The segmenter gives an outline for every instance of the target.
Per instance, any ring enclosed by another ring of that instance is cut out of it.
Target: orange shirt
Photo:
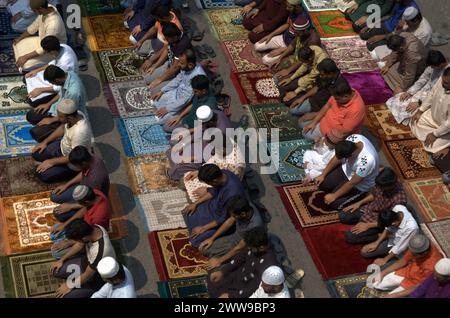
[[[359,93],[354,89],[354,96],[346,105],[338,106],[336,100],[333,96],[328,100],[328,104],[331,106],[320,122],[320,130],[323,136],[324,136],[334,128],[346,133],[351,134],[359,133],[364,121],[366,111],[364,102]]]
[[[162,26],[160,22],[158,20],[155,24],[155,26],[157,30],[157,38],[162,42],[165,44],[168,44],[162,32]],[[174,12],[170,12],[171,16],[171,20],[170,22],[175,24],[181,31],[183,31],[183,27],[182,27],[181,23],[178,18]]]
[[[436,248],[432,245],[431,253],[426,257],[418,259],[408,250],[405,254],[403,258],[408,264],[404,267],[394,272],[396,275],[405,277],[400,286],[406,289],[421,283],[430,275],[434,272],[434,267],[437,262],[443,257]]]

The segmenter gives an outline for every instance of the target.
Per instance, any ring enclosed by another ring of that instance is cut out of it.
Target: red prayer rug
[[[223,41],[222,45],[225,52],[232,68],[232,71],[238,73],[243,72],[256,71],[267,70],[267,66],[262,63],[262,59],[256,52],[252,43],[248,39],[239,40]]]
[[[260,104],[267,104],[278,103],[280,100],[280,93],[273,79],[273,75],[267,71],[257,71],[259,72],[230,73],[231,80],[232,80],[242,103],[251,105]]]

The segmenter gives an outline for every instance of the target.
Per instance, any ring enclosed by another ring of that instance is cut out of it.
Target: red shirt
[[[109,222],[111,215],[112,209],[109,200],[100,190],[94,189],[94,192],[98,198],[100,196],[100,200],[91,207],[87,212],[84,217],[84,221],[92,225],[96,224],[101,226],[108,230],[109,226]]]
[[[320,129],[323,136],[324,136],[334,128],[348,134],[357,134],[359,133],[364,121],[366,111],[364,102],[359,93],[355,89],[353,98],[345,105],[338,105],[334,97],[332,96],[327,103],[331,106],[320,122]]]

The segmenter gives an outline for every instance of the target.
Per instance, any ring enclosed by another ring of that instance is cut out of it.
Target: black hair
[[[348,158],[353,154],[356,149],[356,144],[350,141],[346,140],[337,143],[335,147],[335,154],[337,159],[341,159]]]
[[[446,77],[450,75],[450,67],[448,67],[444,70],[443,75],[444,76]]]
[[[227,209],[228,213],[233,214],[239,215],[242,213],[247,213],[251,211],[252,209],[250,205],[248,200],[244,197],[240,195],[237,195],[230,198],[227,204]]]
[[[331,58],[327,58],[323,60],[317,65],[317,68],[320,73],[321,72],[330,73],[334,73],[339,72],[339,69],[337,65],[334,60],[330,59]]]
[[[444,55],[439,51],[435,50],[431,50],[428,54],[427,59],[427,65],[430,66],[438,66],[446,62],[446,59]]]
[[[44,79],[49,82],[51,83],[55,82],[56,79],[60,79],[64,77],[65,77],[66,73],[62,69],[55,65],[50,65],[45,69],[44,74]]]
[[[393,222],[398,221],[400,217],[400,214],[395,212],[390,209],[385,209],[381,211],[380,211],[378,215],[378,227],[380,230],[385,228],[391,226]]]
[[[79,166],[84,163],[89,162],[92,158],[92,156],[87,148],[83,146],[76,146],[69,154],[69,162],[74,165]]]
[[[198,177],[199,181],[207,183],[209,183],[221,177],[222,175],[222,171],[217,165],[213,164],[206,164],[199,168],[199,170]]]
[[[387,187],[389,187],[395,185],[398,181],[397,175],[395,174],[394,170],[388,167],[385,167],[378,175],[375,180],[376,185],[382,188]]]
[[[267,232],[265,228],[260,226],[261,227],[256,227],[248,230],[244,232],[243,238],[246,244],[249,248],[258,248],[260,247],[269,245],[269,240]]]
[[[393,51],[398,51],[400,48],[405,42],[405,38],[401,36],[396,34],[393,34],[389,36],[386,38],[388,48],[392,50]]]
[[[193,78],[192,77],[191,84],[192,88],[195,89],[199,90],[208,89],[210,84],[209,81],[208,77],[204,75],[198,75]]]
[[[58,38],[50,35],[51,36],[47,36],[41,40],[41,46],[44,50],[48,52],[51,51],[59,51],[61,48],[60,42]]]
[[[155,18],[159,19],[167,17],[170,15],[170,8],[171,7],[160,4],[153,9],[151,13]]]
[[[92,226],[87,223],[82,219],[75,219],[66,226],[65,231],[65,235],[68,240],[74,240],[79,241],[83,239],[85,237],[92,234],[94,230],[93,226]]]
[[[314,51],[309,47],[303,47],[301,48],[300,48],[297,55],[300,60],[306,61],[310,59],[314,54]]]
[[[164,23],[162,26],[162,32],[165,38],[169,38],[180,37],[182,33],[180,29],[173,23]]]
[[[414,22],[418,22],[422,21],[423,17],[421,13],[422,12],[418,12],[417,16],[410,20],[410,21],[416,23]]]
[[[345,78],[339,78],[336,82],[332,89],[332,95],[336,97],[336,96],[339,97],[350,95],[352,94],[352,88],[348,82]]]
[[[195,51],[191,48],[193,47],[187,47],[182,54],[186,56],[187,63],[190,63],[195,65],[197,63],[197,59]]]

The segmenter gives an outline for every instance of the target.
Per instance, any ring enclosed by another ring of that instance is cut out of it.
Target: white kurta
[[[306,177],[310,179],[314,179],[320,175],[321,175],[323,171],[331,160],[334,157],[335,153],[334,149],[329,149],[324,142],[323,137],[319,143],[315,144],[314,149],[305,151],[303,158],[303,163],[305,171]]]
[[[420,108],[419,108],[423,113],[418,121],[410,124],[412,133],[422,142],[424,142],[429,133],[433,133],[438,139],[434,142],[432,146],[425,147],[426,152],[434,153],[450,147],[450,92],[445,90],[442,85],[442,78],[437,81],[429,95]]]

